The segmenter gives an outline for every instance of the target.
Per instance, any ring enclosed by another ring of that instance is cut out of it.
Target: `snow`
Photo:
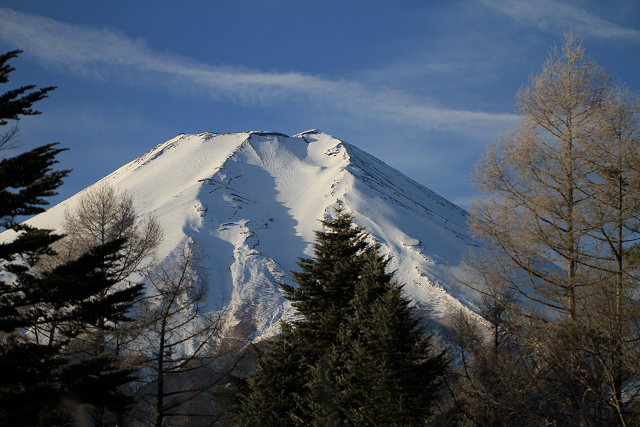
[[[164,238],[158,253],[160,260],[168,257],[184,238],[192,238],[201,245],[207,256],[212,308],[227,300],[234,322],[254,322],[257,330],[268,335],[276,332],[279,319],[295,317],[294,311],[282,295],[277,282],[291,283],[291,271],[297,269],[297,256],[311,257],[314,233],[321,225],[318,221],[339,205],[352,213],[357,224],[364,227],[392,258],[391,267],[419,308],[437,325],[450,310],[468,305],[467,296],[450,284],[449,271],[458,268],[462,256],[475,244],[467,229],[466,212],[355,146],[314,129],[289,137],[281,133],[261,131],[226,134],[205,133],[194,135],[182,135],[160,144],[142,156],[117,170],[102,180],[131,195],[138,215],[154,215],[163,227]],[[61,225],[65,209],[74,207],[82,192],[26,222],[34,226],[55,229]],[[0,239],[11,238],[6,232]]]

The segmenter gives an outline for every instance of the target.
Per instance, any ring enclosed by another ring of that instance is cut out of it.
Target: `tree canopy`
[[[510,346],[497,345],[485,347],[484,355],[474,350],[484,361],[489,347],[494,352],[491,360],[498,362],[509,374],[497,369],[483,378],[465,373],[466,378],[486,384],[495,381],[513,389],[512,396],[524,396],[515,389],[530,384],[529,400],[505,402],[501,410],[522,416],[521,421],[580,426],[637,424],[639,358],[637,269],[625,258],[633,252],[640,238],[640,134],[639,130],[640,104],[587,55],[578,40],[570,33],[560,49],[553,49],[542,68],[516,96],[520,120],[517,129],[498,137],[475,167],[474,180],[481,195],[472,206],[470,223],[475,234],[485,242],[484,251],[469,259],[469,274],[458,279],[484,297],[497,338],[499,330],[509,335]],[[484,394],[484,408],[494,407],[494,392]],[[512,381],[501,381],[511,375]]]
[[[430,410],[445,364],[444,354],[435,354],[410,301],[402,295],[402,287],[392,282],[392,273],[385,272],[389,260],[380,255],[376,244],[367,244],[368,237],[362,228],[354,225],[351,215],[338,208],[333,218],[322,221],[325,231],[316,231],[315,259],[300,259],[299,266],[302,271],[294,273],[294,280],[299,286],[282,285],[286,296],[304,317],[301,321],[282,323],[282,334],[260,353],[257,370],[249,379],[249,393],[241,405],[236,421],[239,426],[421,426]]]
[[[45,197],[53,196],[70,170],[53,171],[52,166],[57,163],[56,156],[64,150],[48,144],[14,157],[6,158],[0,162],[0,214],[3,226],[17,232],[16,239],[0,244],[2,278],[0,284],[0,425],[66,425],[82,404],[104,405],[113,411],[120,411],[132,402],[119,391],[119,387],[133,379],[131,370],[117,370],[108,354],[98,354],[93,357],[68,357],[67,352],[74,339],[99,318],[108,319],[104,327],[126,320],[126,312],[142,289],[139,285],[113,290],[116,281],[106,266],[117,266],[122,260],[118,254],[126,240],[118,239],[96,247],[73,260],[44,273],[37,273],[33,267],[43,255],[52,255],[51,245],[63,237],[52,232],[17,223],[16,216],[41,213],[47,203]],[[18,120],[20,116],[40,114],[31,108],[33,103],[45,98],[52,87],[32,91],[36,86],[25,86],[0,95],[0,125],[7,125],[9,120]],[[0,83],[7,83],[9,75],[14,69],[7,64],[8,60],[18,55],[20,50],[0,55]],[[13,127],[0,140],[3,148],[7,148],[16,131]],[[44,337],[37,330],[56,330]]]

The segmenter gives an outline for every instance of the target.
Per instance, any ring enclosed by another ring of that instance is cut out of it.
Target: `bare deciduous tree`
[[[49,270],[56,266],[74,259],[93,248],[123,238],[126,242],[118,254],[119,260],[109,273],[118,286],[129,286],[143,278],[146,269],[154,262],[154,253],[162,238],[162,231],[158,222],[152,217],[148,216],[140,220],[135,213],[132,197],[126,193],[120,194],[111,186],[102,182],[83,194],[74,209],[66,211],[62,228],[66,236],[53,246],[55,254],[42,259],[37,267],[41,270]],[[101,344],[95,347],[97,352],[105,352],[106,338],[100,337]],[[55,330],[47,332],[42,331],[50,341],[55,339]],[[103,325],[96,325],[105,329]],[[116,343],[116,348],[121,346]]]
[[[474,181],[483,196],[472,205],[471,226],[475,233],[486,242],[484,255],[469,259],[470,274],[458,279],[510,314],[502,327],[535,358],[536,377],[542,391],[552,385],[558,392],[542,406],[551,414],[545,421],[582,426],[610,424],[629,425],[637,403],[638,383],[638,343],[637,276],[625,265],[624,254],[640,238],[640,157],[638,151],[638,103],[613,83],[608,75],[589,58],[573,36],[569,34],[560,50],[553,49],[540,74],[531,77],[529,85],[520,91],[517,98],[520,116],[519,128],[500,136],[476,167]],[[505,289],[519,304],[503,300]]]
[[[136,273],[142,273],[152,260],[150,259],[162,238],[162,231],[160,225],[152,216],[138,217],[133,206],[133,198],[125,192],[119,195],[115,188],[105,183],[99,183],[82,195],[74,209],[66,211],[64,222],[62,227],[66,236],[55,248],[57,254],[57,259],[72,259],[90,248],[118,239],[126,239],[127,243],[121,254],[120,266],[119,270],[114,272],[118,281],[126,280]]]
[[[139,410],[139,416],[155,426],[173,425],[173,421],[200,416],[213,416],[210,407],[201,412],[194,408],[198,398],[206,398],[204,394],[221,381],[237,366],[248,343],[246,337],[227,336],[227,311],[223,309],[209,311],[207,306],[208,290],[207,272],[202,268],[202,254],[194,243],[187,240],[171,254],[171,259],[157,266],[146,278],[147,295],[140,306],[140,320],[145,326],[145,332],[134,348],[137,353],[142,371],[141,379],[143,383],[139,391],[139,398],[144,405]]]
[[[124,244],[116,255],[118,260],[110,266],[107,272],[115,284],[113,289],[105,289],[99,297],[105,299],[115,290],[135,286],[155,260],[154,253],[162,238],[162,231],[158,222],[152,217],[138,218],[134,209],[132,197],[126,193],[120,194],[108,184],[100,183],[83,194],[74,209],[66,211],[62,227],[66,236],[53,245],[54,254],[43,258],[37,267],[41,271],[46,271],[75,259],[93,248],[113,241],[124,240]],[[142,333],[139,322],[123,322],[115,324],[104,318],[99,318],[96,324],[86,328],[84,333],[78,336],[67,350],[81,357],[83,353],[98,356],[104,352],[112,356],[120,367],[133,368],[126,352],[128,345]],[[65,325],[61,324],[52,324],[47,328],[34,329],[38,341],[54,342]],[[105,408],[92,408],[92,418],[97,426],[101,426],[105,421]]]

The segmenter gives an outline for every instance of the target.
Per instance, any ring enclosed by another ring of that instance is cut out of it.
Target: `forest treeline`
[[[375,241],[341,207],[321,221],[312,258],[300,258],[293,286],[281,284],[282,292],[302,318],[281,322],[281,333],[268,342],[252,343],[248,333],[228,331],[224,307],[206,307],[207,283],[197,242],[186,241],[171,255],[171,262],[155,263],[153,256],[163,234],[153,217],[138,220],[130,197],[104,185],[90,189],[74,209],[66,212],[61,234],[17,223],[17,216],[38,214],[69,172],[52,170],[61,149],[53,143],[0,161],[0,208],[3,227],[17,231],[16,240],[0,245],[0,425],[257,426],[632,426],[640,424],[640,312],[637,275],[640,258],[640,102],[588,56],[571,33],[515,97],[520,120],[514,129],[497,137],[472,173],[478,194],[469,215],[471,229],[481,245],[467,256],[462,268],[452,272],[452,280],[476,297],[474,306],[447,315],[440,333],[431,336],[390,270]],[[39,114],[31,106],[54,89],[26,86],[0,96],[0,126],[23,115]],[[7,83],[12,69],[6,62],[20,53],[16,51],[0,56],[0,82]],[[9,148],[17,130],[14,126],[1,137],[0,148]]]

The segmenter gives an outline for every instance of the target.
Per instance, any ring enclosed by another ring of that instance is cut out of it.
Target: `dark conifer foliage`
[[[43,207],[49,203],[43,198],[56,195],[55,189],[62,184],[62,179],[67,176],[70,170],[52,171],[51,166],[56,163],[55,157],[65,149],[55,148],[56,144],[47,144],[17,156],[0,160],[0,226],[7,228],[15,227],[14,217],[22,215],[33,215],[44,211]]]
[[[361,227],[354,226],[351,215],[337,208],[334,219],[320,221],[327,231],[316,231],[316,240],[313,259],[300,258],[298,265],[302,271],[293,273],[293,277],[298,287],[282,284],[285,296],[307,321],[296,323],[296,333],[305,343],[305,351],[311,354],[311,360],[317,358],[318,353],[325,351],[335,340],[340,324],[350,309],[350,304],[364,261],[363,255],[367,246],[365,241],[366,235]]]
[[[46,197],[54,195],[69,170],[51,171],[55,158],[63,150],[49,144],[0,162],[0,224],[16,231],[19,235],[12,242],[0,244],[0,426],[19,425],[67,425],[72,415],[82,404],[100,404],[116,412],[121,411],[131,402],[117,391],[119,387],[133,379],[131,371],[115,369],[110,357],[102,354],[86,358],[70,356],[74,338],[82,334],[88,324],[96,324],[98,319],[107,319],[106,328],[126,319],[125,312],[141,291],[140,284],[115,290],[116,281],[108,271],[120,262],[119,252],[125,240],[117,240],[95,248],[77,259],[44,273],[36,273],[32,268],[42,255],[51,254],[50,245],[62,237],[49,231],[17,224],[15,216],[42,213]],[[20,115],[39,114],[31,108],[33,103],[44,98],[51,87],[29,93],[35,86],[26,86],[0,95],[0,125],[6,125],[8,120],[18,120]],[[5,63],[21,52],[16,51],[0,56],[0,82],[6,83],[13,68]],[[15,132],[15,127],[0,138],[0,148],[5,148]],[[39,334],[35,328],[54,331],[45,336]]]
[[[339,333],[330,353],[312,368],[312,379],[309,385],[313,411],[313,425],[322,426],[421,426],[428,415],[445,366],[444,354],[431,355],[430,340],[425,334],[409,300],[402,295],[402,287],[392,282],[392,275],[384,272],[388,261],[381,258],[375,247],[367,254],[360,280],[357,284],[354,297],[350,303],[351,311],[341,324]]]
[[[239,416],[236,420],[238,426],[291,427],[300,425],[297,421],[302,420],[304,416],[299,405],[301,399],[305,392],[305,370],[302,362],[300,342],[292,331],[291,325],[284,323],[282,333],[275,341],[271,343],[266,351],[259,353],[258,367],[254,375],[250,377],[248,386],[249,397],[239,407]]]
[[[402,287],[392,282],[393,273],[386,272],[388,260],[379,254],[377,245],[367,246],[364,230],[354,225],[350,215],[338,209],[334,219],[322,221],[327,230],[316,232],[315,259],[300,259],[299,265],[302,271],[293,275],[300,287],[282,285],[287,297],[307,320],[283,324],[283,333],[259,357],[258,370],[249,378],[249,391],[236,418],[238,426],[414,426],[423,425],[432,405],[445,365],[444,354],[433,355],[429,339],[424,332],[409,300],[402,296]]]
[[[333,219],[321,221],[326,231],[315,231],[314,259],[299,258],[299,265],[302,271],[293,273],[297,287],[281,284],[286,296],[307,321],[282,325],[283,333],[277,340],[269,345],[268,350],[259,355],[258,369],[249,382],[251,393],[242,406],[237,425],[246,426],[307,425],[312,416],[306,386],[310,367],[317,363],[320,358],[327,353],[335,342],[342,320],[350,309],[349,303],[352,298],[364,260],[363,255],[367,246],[365,242],[366,235],[362,228],[354,226],[350,215],[338,209]]]
[[[48,87],[32,91],[37,86],[33,85],[29,85],[5,92],[4,94],[0,95],[0,126],[6,125],[8,120],[19,120],[20,116],[33,115],[40,114],[40,112],[32,109],[32,105],[36,102],[47,97],[47,93],[55,89],[55,87]],[[22,51],[16,50],[0,55],[0,83],[8,83],[9,79],[9,74],[16,70],[6,62],[18,56]]]

